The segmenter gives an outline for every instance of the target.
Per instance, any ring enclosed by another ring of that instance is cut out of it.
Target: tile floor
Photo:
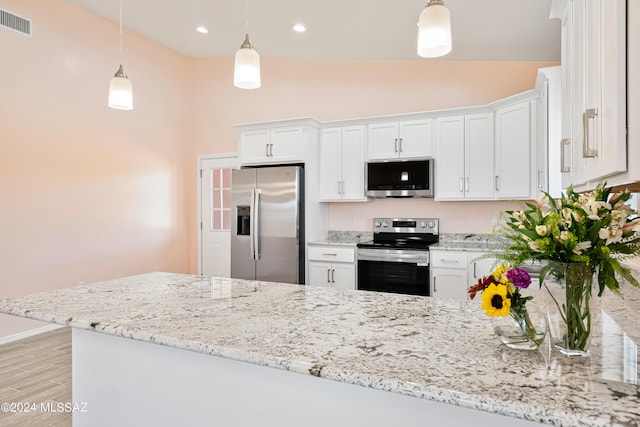
[[[72,427],[72,414],[62,406],[59,412],[57,403],[72,403],[71,382],[71,328],[64,328],[6,344],[0,345],[0,404],[5,403],[0,411],[0,426],[5,427],[41,426],[50,427]],[[30,412],[6,412],[6,403],[15,403],[14,409],[20,409],[19,405],[27,405]]]

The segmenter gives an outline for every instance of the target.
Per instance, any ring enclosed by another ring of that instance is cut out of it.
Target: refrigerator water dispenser
[[[236,235],[250,235],[250,221],[251,223],[250,206],[237,206],[237,230]]]

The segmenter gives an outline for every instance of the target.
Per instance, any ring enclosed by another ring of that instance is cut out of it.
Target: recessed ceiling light
[[[306,27],[302,24],[296,24],[292,27],[294,31],[301,33],[306,31]]]
[[[200,25],[201,26],[196,27],[196,31],[197,31],[202,34],[206,34],[208,33],[208,29],[204,26]]]

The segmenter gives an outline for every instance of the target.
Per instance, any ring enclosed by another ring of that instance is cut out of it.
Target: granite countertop
[[[308,242],[306,243],[311,246],[324,246],[328,245],[335,246],[343,246],[356,247],[358,243],[372,240],[373,236],[373,232],[355,231],[332,231],[330,230],[326,239]]]
[[[452,241],[442,241],[437,243],[430,246],[430,250],[438,249],[436,250],[457,251],[484,252],[485,252],[490,248],[490,244],[485,242],[474,242]]]
[[[373,388],[555,425],[631,426],[640,423],[640,393],[636,342],[640,342],[640,318],[637,312],[640,290],[624,287],[625,300],[611,294],[602,298],[603,322],[608,330],[607,345],[602,348],[600,332],[593,333],[594,353],[590,358],[568,359],[548,349],[530,352],[511,350],[500,345],[477,301],[467,302],[435,298],[219,278],[205,279],[196,276],[168,273],[151,273],[0,301],[0,312],[39,320],[248,362]]]
[[[439,242],[429,247],[433,249],[456,251],[462,251],[485,252],[490,248],[491,242],[491,235],[473,234],[441,233]],[[334,231],[330,230],[326,239],[308,242],[308,246],[324,246],[328,245],[335,246],[345,246],[356,247],[358,243],[368,241],[373,239],[373,233],[361,231]]]

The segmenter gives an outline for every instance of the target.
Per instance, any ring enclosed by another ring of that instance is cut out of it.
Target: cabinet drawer
[[[464,269],[466,270],[468,261],[466,252],[446,251],[430,251],[430,267],[435,268],[441,267],[441,268]]]
[[[336,262],[347,262],[351,263],[355,262],[355,249],[353,248],[326,246],[309,246],[308,251],[308,256],[309,260]]]

